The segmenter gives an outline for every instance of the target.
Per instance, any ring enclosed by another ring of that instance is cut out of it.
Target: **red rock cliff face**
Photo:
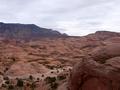
[[[94,50],[86,57],[81,60],[74,68],[71,74],[69,84],[69,90],[120,90],[120,43],[112,43],[107,45],[99,47]]]

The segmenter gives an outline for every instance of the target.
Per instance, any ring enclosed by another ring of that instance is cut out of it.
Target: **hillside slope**
[[[108,66],[103,64],[106,64],[106,62],[102,61],[103,59],[107,60],[109,56],[111,58],[112,54],[116,54],[113,52],[118,52],[114,50],[118,50],[120,49],[116,49],[116,45],[113,45],[115,43],[120,44],[120,33],[100,31],[83,37],[72,37],[63,38],[65,37],[53,38],[48,38],[50,37],[45,38],[41,38],[34,41],[25,42],[19,41],[19,42],[15,40],[0,38],[0,76],[2,79],[0,78],[0,82],[2,85],[3,77],[8,77],[11,79],[19,78],[23,78],[24,80],[30,76],[28,75],[31,75],[35,78],[39,78],[43,80],[44,81],[43,77],[44,78],[49,77],[47,76],[56,77],[62,73],[63,76],[68,75],[70,74],[69,68],[71,68],[75,65],[75,66],[71,74],[72,75],[72,76],[69,82],[74,83],[74,82],[78,83],[79,83],[79,81],[77,82],[78,78],[80,78],[81,78],[80,74],[76,72],[80,70],[79,66],[81,67],[82,61],[86,56],[90,55],[94,60],[94,62],[93,61],[91,62],[91,59],[86,59],[86,62],[91,68],[87,67],[88,69],[92,70],[92,65],[93,67],[95,62],[99,64],[101,67],[101,63],[102,63],[104,67]],[[67,83],[67,79],[63,80],[59,81],[61,82],[56,82],[59,84],[60,88],[62,88],[66,87]],[[119,58],[115,60],[115,65],[114,63],[114,59],[113,62],[108,62],[109,64],[114,65],[114,66],[119,68],[117,61]],[[79,88],[79,84],[78,86],[74,86],[70,84],[69,88],[70,87],[74,89],[71,90],[78,90],[73,88]],[[89,71],[86,75],[94,77],[95,73],[89,74]],[[107,49],[107,51],[105,51],[107,46],[111,46],[112,45],[113,49]],[[89,85],[86,82],[85,83],[85,85]],[[38,85],[38,90],[40,90],[40,88]],[[84,70],[85,71],[84,67],[81,68]],[[93,70],[97,70],[94,67]],[[93,63],[90,66],[89,64]],[[89,90],[87,89],[82,89],[85,90]],[[109,52],[108,54],[105,52]],[[98,71],[99,73],[99,69],[97,69]],[[88,62],[90,62],[92,63],[88,63]]]

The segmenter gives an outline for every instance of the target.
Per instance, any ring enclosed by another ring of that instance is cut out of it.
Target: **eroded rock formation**
[[[92,51],[91,52],[88,56],[84,57],[74,68],[71,74],[70,80],[69,83],[69,89],[72,90],[120,90],[120,59],[120,43],[112,43],[110,44],[96,48]]]

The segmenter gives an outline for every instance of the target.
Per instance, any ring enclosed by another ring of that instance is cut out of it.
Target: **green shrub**
[[[52,83],[56,81],[56,77],[48,77],[44,80],[48,83]]]
[[[52,90],[56,90],[58,86],[58,83],[55,82],[50,84]]]
[[[33,82],[34,83],[30,84],[31,89],[34,90],[35,90],[36,86],[37,85]]]
[[[41,80],[39,79],[41,78],[37,78],[37,81]]]
[[[14,88],[14,86],[13,85],[9,85],[8,88],[8,90],[13,90]]]
[[[4,84],[3,84],[0,86],[5,88],[8,87]]]
[[[9,77],[4,77],[3,79],[5,80],[9,80]]]
[[[11,81],[7,80],[6,79],[5,84],[10,84],[10,82]]]
[[[43,73],[42,76],[43,77],[44,77]]]
[[[17,81],[17,86],[19,87],[23,87],[24,85],[24,84],[23,80],[19,79]]]
[[[33,80],[33,76],[31,74],[29,77],[30,80]]]
[[[58,76],[58,78],[57,76],[58,80],[62,80],[66,79],[66,76]]]

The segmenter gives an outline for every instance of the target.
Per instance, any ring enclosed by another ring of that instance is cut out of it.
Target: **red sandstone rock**
[[[22,76],[33,74],[42,73],[40,74],[45,73],[49,70],[42,65],[34,62],[35,63],[31,63],[19,62],[15,63],[17,64],[12,65],[8,71],[7,70],[6,75],[14,77],[19,76],[17,77]]]
[[[86,57],[77,64],[74,68],[71,74],[71,76],[69,82],[69,86],[70,90],[120,90],[120,84],[119,86],[120,78],[120,42],[118,45],[118,43],[116,44],[108,45],[101,47],[100,47],[96,49],[91,52],[91,56]]]
[[[116,85],[120,86],[116,82],[116,81],[119,77],[119,58],[120,53],[117,53],[120,51],[120,47],[119,43],[120,39],[120,34],[115,33],[111,32],[98,32],[94,34],[93,34],[83,37],[78,37],[58,38],[53,38],[51,39],[47,38],[43,38],[37,41],[23,42],[22,41],[18,43],[16,40],[4,40],[0,39],[0,75],[5,76],[10,76],[12,77],[19,76],[23,77],[29,74],[35,75],[39,73],[41,74],[43,72],[47,72],[48,68],[53,68],[53,66],[57,67],[55,66],[61,67],[70,65],[71,66],[79,62],[79,64],[75,66],[75,69],[73,69],[72,79],[71,77],[72,82],[70,81],[76,88],[82,84],[83,87],[80,87],[84,90],[88,89],[88,88],[92,90],[92,86],[93,87],[97,90],[98,83],[100,85],[99,89],[110,89],[106,86],[108,85],[109,87],[108,81],[109,83],[111,79],[112,81],[112,85]],[[91,57],[86,57],[87,54],[91,55]],[[73,89],[71,90],[78,90],[73,87]],[[86,83],[82,83],[85,79]],[[95,85],[95,86],[90,82],[92,81]],[[60,90],[63,86],[59,85],[61,86]],[[77,77],[78,78],[73,78],[73,77]],[[84,59],[82,58],[85,57]]]
[[[113,44],[103,46],[96,48],[88,54],[91,55],[92,58],[97,61],[104,60],[117,56],[120,56],[120,52],[119,54],[120,50],[120,43],[111,43]]]

